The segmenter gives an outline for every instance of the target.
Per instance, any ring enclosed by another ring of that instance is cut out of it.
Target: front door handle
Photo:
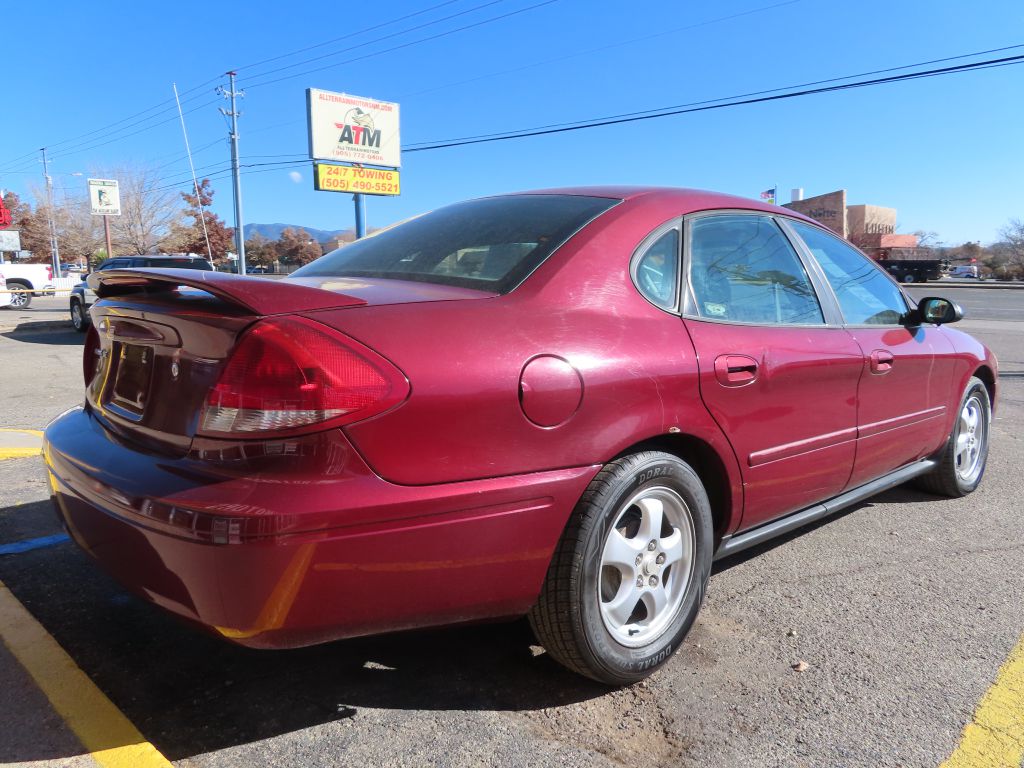
[[[739,387],[752,383],[757,378],[758,364],[754,358],[744,355],[719,355],[715,361],[715,375],[721,385],[728,387]]]
[[[870,356],[871,373],[882,374],[887,373],[893,369],[894,363],[894,357],[892,353],[886,350],[874,350]]]

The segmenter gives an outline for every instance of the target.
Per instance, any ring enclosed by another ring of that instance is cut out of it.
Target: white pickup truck
[[[55,288],[53,269],[50,265],[34,263],[15,263],[8,261],[0,261],[0,271],[4,276],[7,290],[12,291],[9,295],[11,299],[10,305],[11,309],[22,309],[29,305],[33,296],[48,292],[53,292]]]

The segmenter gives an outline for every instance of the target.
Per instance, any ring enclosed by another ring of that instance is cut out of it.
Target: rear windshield
[[[562,244],[587,223],[620,201],[616,199],[563,195],[518,195],[472,200],[436,210],[335,250],[293,273],[295,277],[334,276],[379,277],[428,282],[506,293],[514,288]]]
[[[146,266],[152,268],[193,269],[211,271],[212,267],[207,261],[200,259],[170,259],[164,259],[149,261]]]

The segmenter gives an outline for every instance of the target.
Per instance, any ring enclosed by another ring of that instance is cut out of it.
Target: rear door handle
[[[715,375],[721,385],[728,387],[739,387],[752,383],[757,378],[758,364],[754,358],[744,355],[719,355],[715,361]]]
[[[870,356],[871,372],[879,374],[885,374],[892,370],[894,365],[894,355],[890,352],[886,350],[874,350]]]

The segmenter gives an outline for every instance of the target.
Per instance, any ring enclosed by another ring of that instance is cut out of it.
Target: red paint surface
[[[104,358],[83,410],[67,414],[46,429],[45,453],[60,510],[76,541],[126,585],[173,612],[250,646],[279,647],[402,628],[524,613],[535,599],[552,553],[576,502],[602,464],[654,438],[664,447],[697,446],[706,452],[720,534],[734,533],[837,494],[935,450],[949,432],[965,381],[981,368],[996,370],[992,354],[969,336],[944,327],[867,329],[765,327],[684,319],[656,308],[636,292],[628,273],[636,245],[660,225],[691,212],[739,208],[802,217],[755,201],[688,190],[599,188],[578,193],[624,198],[566,242],[521,285],[506,295],[402,281],[344,278],[278,282],[213,273],[121,271],[90,278],[104,299],[92,309]],[[294,313],[335,328],[395,365],[409,381],[408,397],[385,413],[345,427],[285,438],[238,440],[197,437],[198,413],[242,333],[263,316]],[[118,384],[110,361],[125,345],[147,345],[149,378]],[[132,384],[144,390],[145,407],[134,413],[107,395]],[[881,351],[893,358],[886,372],[872,371],[872,354]],[[172,290],[182,284],[207,293]]]

